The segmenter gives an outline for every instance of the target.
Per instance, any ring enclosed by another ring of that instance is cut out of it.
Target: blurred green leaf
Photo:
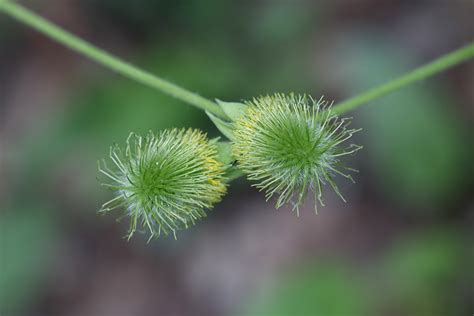
[[[260,10],[256,8],[253,13],[256,15],[248,26],[251,27],[252,36],[256,38],[257,41],[269,44],[278,44],[292,42],[299,39],[302,35],[306,35],[311,28],[311,23],[314,22],[315,13],[319,13],[314,8],[314,3],[302,1],[296,4],[290,1],[278,1],[274,2],[262,3]]]
[[[230,0],[157,0],[153,1],[145,0],[137,0],[133,1],[123,0],[84,0],[84,2],[92,14],[100,14],[102,19],[106,19],[119,28],[122,33],[127,32],[132,32],[134,36],[143,37],[143,36],[154,37],[160,33],[168,33],[171,28],[174,33],[202,32],[203,34],[225,32],[234,23],[228,23],[228,17],[241,7]],[[213,27],[217,25],[221,26],[219,28]]]
[[[417,315],[459,315],[463,314],[462,296],[459,292],[462,288],[463,281],[467,287],[473,280],[473,275],[469,272],[474,262],[466,244],[459,234],[451,231],[439,232],[424,231],[417,236],[409,236],[398,243],[385,258],[382,268],[388,283],[378,301],[385,301],[386,307],[397,311],[402,314]]]
[[[243,315],[250,315],[261,316],[265,315],[278,316],[309,315],[316,316],[367,315],[368,308],[364,285],[358,278],[356,274],[351,272],[345,267],[338,264],[330,265],[322,265],[318,265],[279,279],[280,283],[275,288],[264,294],[255,301]]]
[[[456,98],[440,87],[436,78],[430,78],[424,82],[413,85],[372,102],[372,106],[366,106],[357,112],[362,121],[363,133],[368,143],[364,146],[369,156],[369,163],[376,173],[377,181],[385,192],[395,200],[427,208],[434,208],[446,205],[458,196],[467,185],[466,172],[470,172],[469,162],[473,153],[463,122],[456,114]],[[345,51],[344,66],[348,75],[345,83],[355,91],[361,91],[382,82],[415,66],[406,53],[393,48],[382,41],[360,41]]]
[[[0,216],[1,244],[0,262],[1,266],[0,277],[0,311],[6,311],[8,315],[15,315],[30,306],[41,292],[45,281],[51,272],[51,265],[59,236],[52,214],[49,210],[41,207],[12,209]]]

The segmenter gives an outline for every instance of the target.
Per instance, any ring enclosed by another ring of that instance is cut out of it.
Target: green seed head
[[[266,191],[267,200],[274,195],[278,195],[276,206],[277,208],[290,201],[294,206],[293,210],[297,211],[309,191],[313,191],[315,196],[323,206],[321,188],[324,183],[329,183],[338,195],[344,200],[333,179],[334,175],[338,174],[352,180],[351,176],[345,173],[344,170],[355,170],[342,166],[340,157],[354,153],[362,147],[352,144],[346,146],[342,145],[358,130],[348,129],[349,119],[345,118],[340,119],[329,110],[329,105],[322,98],[318,101],[306,96],[276,94],[271,96],[261,97],[249,102],[246,111],[235,123],[233,154],[243,172],[247,174],[248,179],[255,182],[255,186]]]
[[[150,232],[150,238],[171,233],[175,235],[175,231],[194,225],[196,221],[206,216],[205,210],[212,208],[215,203],[219,202],[227,190],[223,180],[224,166],[217,159],[217,151],[215,143],[209,142],[205,134],[197,130],[172,129],[155,134],[150,132],[145,138],[132,133],[127,140],[125,151],[116,145],[111,148],[110,157],[113,167],[108,167],[105,161],[99,164],[99,172],[107,179],[104,185],[114,190],[116,197],[102,205],[101,211],[105,212],[123,206],[126,210],[126,215],[130,216],[129,239],[137,229],[139,225]]]

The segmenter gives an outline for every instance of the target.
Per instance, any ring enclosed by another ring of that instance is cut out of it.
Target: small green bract
[[[174,129],[163,131],[155,135],[151,131],[145,138],[132,133],[127,140],[125,151],[116,145],[111,147],[110,158],[113,164],[112,168],[108,167],[105,160],[99,164],[99,171],[107,180],[103,185],[115,190],[116,197],[103,205],[101,211],[106,212],[119,207],[124,207],[130,219],[129,238],[137,231],[139,224],[151,234],[150,238],[173,233],[176,239],[176,231],[194,225],[196,221],[206,216],[205,210],[212,208],[215,203],[219,202],[226,191],[223,176],[225,167],[217,159],[217,151],[215,142],[209,141],[204,133],[194,129],[183,130]]]
[[[278,198],[276,204],[277,209],[286,203],[292,203],[298,215],[299,208],[309,191],[313,191],[315,199],[315,209],[317,213],[317,200],[323,205],[321,188],[323,184],[328,183],[340,197],[344,200],[333,178],[337,173],[353,181],[351,176],[343,171],[356,171],[342,165],[340,158],[354,153],[362,147],[352,144],[345,146],[341,145],[346,141],[358,130],[348,128],[351,119],[345,118],[340,119],[330,111],[329,104],[321,98],[318,102],[308,96],[304,96],[275,94],[271,96],[260,97],[248,103],[247,111],[235,122],[233,155],[242,171],[247,174],[248,179],[255,182],[254,186],[266,191],[267,200],[276,194]]]

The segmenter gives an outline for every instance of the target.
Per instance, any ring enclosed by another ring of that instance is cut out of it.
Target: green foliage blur
[[[329,316],[352,315],[460,315],[464,313],[465,298],[457,292],[445,290],[454,286],[469,287],[473,283],[472,275],[465,280],[460,272],[470,269],[473,263],[472,258],[465,258],[470,246],[458,232],[448,231],[427,231],[420,235],[412,235],[401,238],[377,261],[366,264],[349,265],[341,260],[333,262],[312,262],[283,278],[271,289],[263,292],[242,315],[314,315]]]

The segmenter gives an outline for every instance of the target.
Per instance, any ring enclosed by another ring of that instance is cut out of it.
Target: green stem
[[[4,0],[0,0],[0,9],[13,18],[33,28],[54,40],[85,56],[86,56],[100,64],[113,70],[129,78],[149,86],[196,107],[209,112],[223,119],[227,119],[227,117],[221,108],[215,103],[195,93],[194,93],[125,62],[103,50],[96,47],[74,35],[47,21],[34,13],[18,4]]]
[[[336,114],[342,114],[356,108],[361,105],[394,91],[405,86],[428,77],[469,59],[474,57],[474,43],[471,43],[465,46],[445,55],[402,76],[351,98],[335,105],[332,109]]]
[[[0,9],[12,17],[44,34],[75,51],[88,57],[100,64],[113,70],[129,78],[145,84],[203,110],[207,111],[223,119],[228,119],[219,105],[207,99],[134,66],[90,44],[42,18],[18,4],[4,0],[0,0]],[[405,86],[433,75],[455,65],[474,57],[474,42],[466,46],[441,57],[402,76],[363,93],[357,95],[345,101],[336,104],[332,109],[336,114],[343,114],[373,100]]]

